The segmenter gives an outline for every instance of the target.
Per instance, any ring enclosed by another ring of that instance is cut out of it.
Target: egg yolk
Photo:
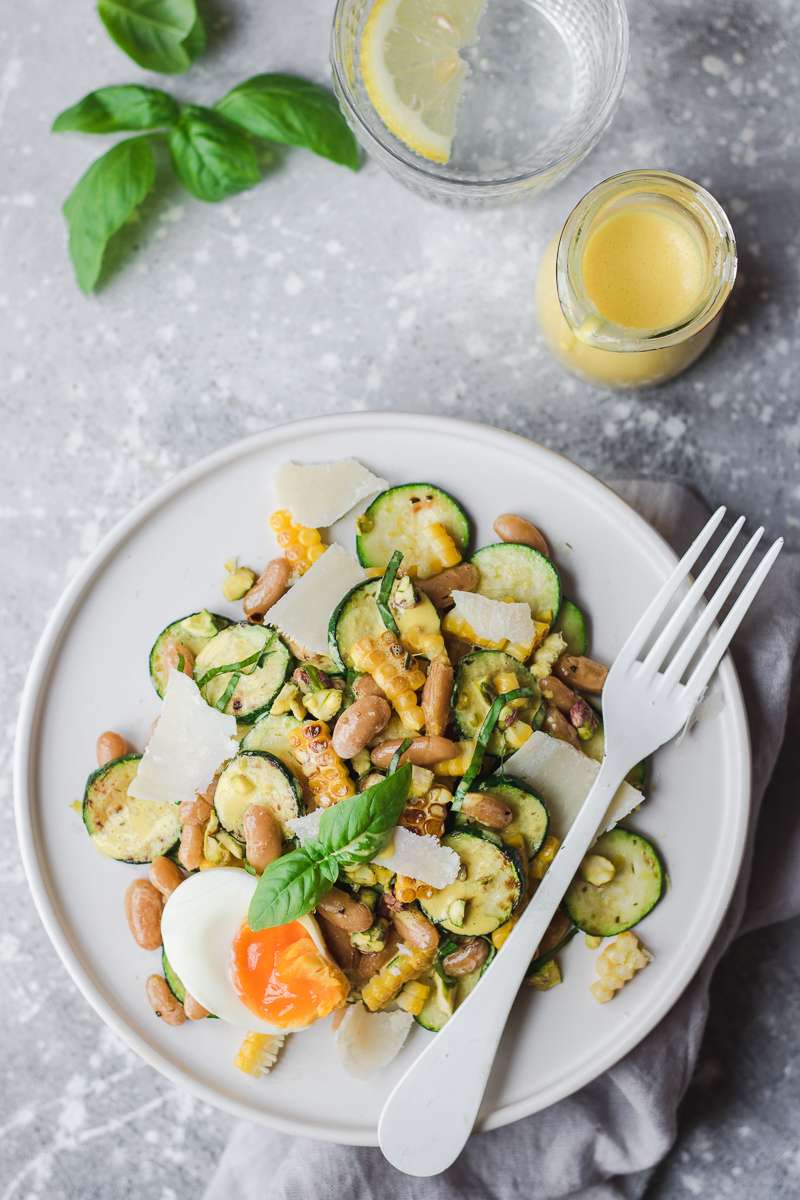
[[[299,922],[253,932],[245,921],[233,941],[231,965],[232,982],[241,1000],[254,1014],[277,1027],[306,1027],[344,1004],[349,990],[349,985],[343,973],[320,952],[307,929]]]

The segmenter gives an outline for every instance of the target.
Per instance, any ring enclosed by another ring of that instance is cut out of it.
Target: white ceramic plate
[[[288,1132],[353,1144],[375,1144],[377,1116],[386,1095],[430,1035],[416,1028],[400,1056],[383,1076],[367,1083],[349,1078],[337,1064],[328,1023],[292,1037],[270,1080],[251,1080],[231,1066],[241,1033],[214,1021],[169,1028],[154,1018],[144,996],[144,979],[159,967],[158,955],[137,949],[126,930],[122,899],[128,880],[141,871],[98,856],[70,804],[81,795],[99,730],[117,728],[140,746],[158,707],[146,666],[154,635],[169,621],[204,606],[236,615],[221,599],[222,563],[233,555],[256,566],[275,554],[268,523],[273,469],[289,458],[310,462],[353,455],[393,483],[426,478],[454,492],[475,519],[478,546],[492,539],[491,522],[501,510],[530,514],[545,530],[564,578],[565,592],[580,601],[592,618],[592,652],[609,662],[675,558],[662,540],[620,499],[576,466],[537,445],[493,428],[413,414],[353,414],[293,423],[236,444],[185,471],[137,509],[109,535],[62,597],[36,652],[21,707],[15,767],[18,832],[32,893],[48,933],[76,983],[104,1020],[149,1063],[211,1104]],[[724,702],[716,718],[701,722],[687,739],[658,753],[651,781],[652,800],[634,821],[661,846],[670,871],[670,892],[640,929],[656,960],[614,1003],[600,1007],[588,993],[595,961],[577,937],[563,957],[566,982],[553,993],[523,992],[516,1005],[485,1100],[482,1127],[495,1128],[542,1109],[586,1084],[630,1050],[670,1008],[697,969],[725,912],[740,865],[749,801],[749,747],[742,699],[732,664],[724,662],[718,684]],[[353,546],[353,518],[341,522],[335,533],[346,546]]]

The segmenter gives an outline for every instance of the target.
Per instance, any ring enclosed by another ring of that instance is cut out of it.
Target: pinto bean
[[[424,951],[433,951],[439,943],[439,935],[434,925],[419,911],[410,908],[406,908],[401,910],[392,912],[391,919],[401,940],[419,950]]]
[[[106,731],[100,734],[96,743],[96,754],[98,766],[103,766],[115,759],[130,753],[131,747],[125,738],[117,732],[111,731]]]
[[[463,797],[462,810],[469,817],[488,828],[495,830],[501,830],[507,827],[513,819],[513,811],[504,801],[490,793],[476,792],[469,792]]]
[[[166,900],[183,881],[184,877],[179,868],[174,861],[164,856],[158,856],[151,862],[149,874],[150,881]]]
[[[146,879],[140,878],[133,881],[128,887],[125,894],[125,913],[132,936],[138,945],[145,950],[158,949],[162,943],[160,924],[163,905],[162,893]]]
[[[425,729],[428,736],[441,736],[448,724],[454,671],[452,666],[446,657],[435,658],[431,663],[422,693],[421,705],[425,719]]]
[[[365,695],[346,708],[337,721],[332,736],[333,749],[342,759],[351,759],[385,728],[391,716],[391,710],[387,701],[380,696],[372,695]]]
[[[462,942],[460,946],[442,959],[442,968],[446,974],[455,977],[467,975],[480,968],[486,960],[489,947],[485,940],[479,937],[471,937]]]
[[[547,541],[542,533],[533,523],[522,517],[510,513],[500,514],[494,523],[493,528],[502,541],[527,545],[549,558],[550,552]]]
[[[383,691],[371,675],[365,673],[356,676],[352,684],[352,690],[357,700],[367,696],[385,697]]]
[[[478,585],[480,577],[478,569],[472,563],[464,562],[443,571],[427,579],[415,579],[415,585],[426,594],[437,608],[443,610],[452,607],[454,603],[451,594],[453,590],[475,591]]]
[[[172,993],[163,976],[154,973],[146,981],[146,994],[155,1015],[170,1025],[179,1025],[185,1022],[186,1016],[183,1006]]]
[[[163,660],[165,670],[179,669],[187,676],[192,677],[193,673],[195,657],[191,650],[182,643],[176,640],[170,639],[165,646]]]
[[[459,752],[458,744],[447,738],[439,736],[414,738],[400,760],[401,764],[408,762],[420,766],[433,766],[437,763],[456,756]],[[374,765],[380,769],[384,769],[388,767],[394,754],[402,743],[400,739],[389,739],[376,746],[371,753],[371,758]]]
[[[179,806],[179,817],[183,825],[195,825],[204,826],[209,820],[211,813],[211,805],[203,795],[198,795],[190,800],[182,801]]]
[[[181,864],[187,871],[192,871],[198,868],[203,859],[204,833],[203,825],[195,824],[186,824],[182,829],[178,857]]]
[[[349,932],[327,919],[319,907],[315,915],[319,924],[327,947],[338,966],[347,972],[355,969],[358,963],[360,955],[358,949],[352,945]]]
[[[372,912],[367,905],[358,901],[343,889],[332,887],[318,902],[317,909],[327,920],[332,925],[345,930],[349,933],[365,931],[372,926],[374,919]]]
[[[183,1003],[183,1007],[185,1015],[190,1021],[194,1021],[204,1019],[209,1016],[209,1011],[196,1000],[191,994],[187,992]]]
[[[550,675],[540,681],[540,689],[542,696],[561,712],[567,714],[578,699],[576,693],[557,677]]]
[[[270,561],[256,582],[245,595],[242,602],[244,615],[252,623],[261,623],[266,613],[288,590],[291,567],[286,557],[280,556]]]
[[[580,740],[575,729],[567,718],[554,706],[548,705],[543,724],[545,731],[551,735],[572,745],[576,748],[580,748]]]
[[[270,809],[263,805],[253,804],[245,810],[242,821],[245,838],[246,859],[257,873],[261,874],[268,865],[280,856],[282,848],[282,831],[279,823]]]
[[[398,939],[397,934],[394,928],[390,928],[385,948],[381,951],[369,953],[361,953],[355,966],[354,973],[359,983],[364,983],[380,971],[391,959],[397,953]]]
[[[584,656],[576,656],[562,655],[555,664],[554,671],[560,679],[584,692],[591,694],[600,694],[603,689],[608,672],[608,668],[602,664]]]

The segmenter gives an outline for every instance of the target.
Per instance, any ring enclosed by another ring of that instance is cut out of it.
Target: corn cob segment
[[[402,904],[410,904],[419,899],[429,899],[434,893],[434,888],[427,884],[405,875],[397,875],[394,882],[393,889],[396,899]]]
[[[405,984],[414,981],[432,965],[436,952],[436,947],[426,950],[410,948],[401,943],[398,953],[387,963],[362,988],[362,1001],[370,1011],[376,1011],[382,1008],[397,996]]]
[[[268,1074],[275,1063],[286,1039],[286,1035],[273,1035],[251,1032],[244,1037],[234,1060],[234,1065],[243,1073],[256,1077]]]
[[[294,522],[288,510],[277,510],[270,516],[270,526],[275,534],[277,543],[296,574],[303,575],[327,548],[322,542],[319,530],[304,526]]]
[[[396,637],[387,629],[377,637],[365,637],[354,643],[351,650],[351,656],[356,669],[371,676],[388,698],[406,726],[418,732],[423,727],[424,715],[417,701],[416,692],[425,683],[425,675],[419,668],[406,666],[406,651]]]
[[[444,787],[433,787],[424,796],[408,799],[398,824],[418,834],[441,838],[443,832],[449,804],[452,799],[451,793]]]
[[[290,732],[288,739],[293,752],[309,782],[309,789],[317,808],[327,808],[355,794],[355,788],[347,767],[332,747],[330,730],[326,722],[306,721]]]

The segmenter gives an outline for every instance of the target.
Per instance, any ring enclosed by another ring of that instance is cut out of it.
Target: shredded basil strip
[[[481,771],[483,761],[490,739],[503,708],[509,703],[518,698],[534,698],[536,694],[532,688],[519,688],[497,696],[486,714],[478,734],[475,747],[471,761],[455,793],[451,808],[452,812],[461,810],[464,797]]]
[[[403,556],[399,550],[395,550],[390,559],[382,579],[376,602],[380,615],[386,628],[399,638],[400,631],[389,605],[389,600]]]
[[[389,765],[388,772],[389,776],[393,775],[398,770],[402,756],[410,746],[413,739],[409,738],[404,738],[393,755]]]

